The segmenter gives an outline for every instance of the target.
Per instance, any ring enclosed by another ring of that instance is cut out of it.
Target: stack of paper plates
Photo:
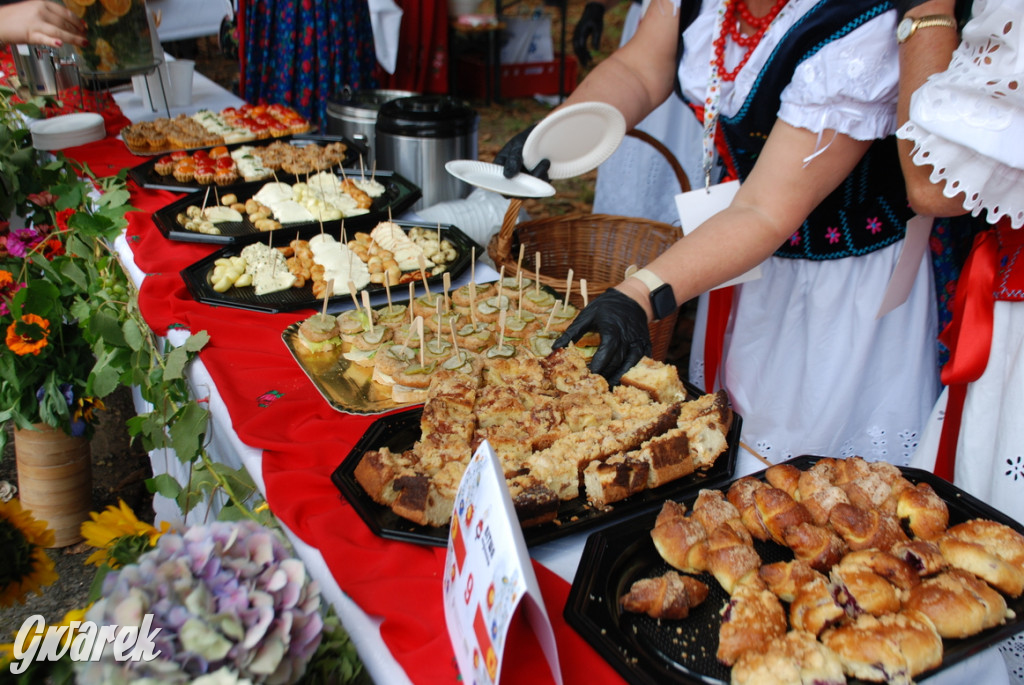
[[[34,148],[41,150],[56,150],[76,146],[103,139],[106,134],[103,118],[99,114],[93,113],[74,113],[50,118],[33,122],[30,127]]]

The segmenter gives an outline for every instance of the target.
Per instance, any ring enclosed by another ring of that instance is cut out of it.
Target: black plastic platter
[[[272,313],[276,313],[306,308],[318,309],[322,307],[324,301],[314,296],[311,282],[307,282],[305,286],[257,296],[254,286],[234,287],[222,293],[215,291],[209,277],[218,258],[239,256],[245,244],[239,243],[222,248],[187,267],[180,272],[187,288],[194,299],[205,304]],[[470,265],[474,246],[479,255],[480,248],[456,226],[440,226],[441,237],[450,241],[457,252],[456,259],[448,265],[447,270],[453,280],[462,274]],[[260,234],[261,242],[267,243],[270,235],[274,236],[273,245],[285,245],[295,238],[295,233],[282,229],[274,232]],[[407,231],[414,227],[428,228],[432,231],[438,230],[438,226],[419,222],[394,221],[397,225]],[[328,300],[328,305],[351,301],[351,294],[345,289],[340,289]],[[443,272],[428,277],[427,283],[440,291],[443,284]],[[383,285],[371,284],[364,289],[372,295],[386,292]],[[392,292],[406,293],[409,285],[403,284],[391,287]],[[333,234],[336,238],[341,232],[336,228]],[[421,285],[421,280],[416,278],[417,285]]]
[[[187,230],[175,218],[181,213],[185,213],[188,207],[217,204],[217,197],[226,192],[233,194],[243,203],[257,193],[268,181],[264,180],[241,184],[231,189],[212,189],[198,193],[192,193],[170,203],[153,214],[154,222],[163,235],[170,240],[226,245],[245,244],[265,239],[269,232],[259,231],[244,214],[241,222],[218,223],[221,234],[206,234]],[[339,220],[326,221],[322,223],[314,221],[283,224],[281,228],[274,231],[276,243],[285,244],[297,236],[308,237],[323,230],[335,236],[339,235],[342,224],[349,233],[374,227],[377,223],[399,215],[413,205],[422,195],[421,189],[410,181],[397,173],[388,171],[376,171],[375,179],[386,187],[384,194],[374,200],[369,212]]]
[[[421,406],[404,412],[383,416],[373,424],[332,474],[333,482],[374,532],[381,537],[440,547],[447,545],[449,530],[447,526],[436,527],[419,525],[395,514],[387,507],[378,504],[369,497],[355,478],[354,471],[365,452],[386,446],[394,453],[411,448],[420,435]],[[730,480],[734,473],[742,419],[735,413],[727,438],[727,449],[707,472],[691,474],[651,490],[647,490],[615,503],[604,509],[597,509],[587,504],[584,496],[560,503],[556,521],[525,527],[523,533],[528,546],[537,545],[567,536],[621,518],[659,507],[666,498],[677,498],[705,487]],[[701,393],[688,386],[692,398]]]
[[[249,146],[257,149],[265,147],[276,141],[283,141],[301,148],[313,144],[324,145],[328,143],[341,142],[347,146],[346,152],[341,164],[346,169],[355,169],[359,173],[360,156],[365,159],[367,154],[365,146],[342,136],[333,136],[309,134],[298,134],[274,138],[237,143],[225,146],[230,152],[244,146]],[[156,174],[155,167],[159,159],[172,153],[165,152],[156,155],[129,170],[128,176],[140,186],[184,192],[203,191],[212,184],[201,184],[195,181],[182,182],[169,175]],[[239,176],[239,180],[232,184],[219,187],[219,192],[224,193],[247,182]],[[295,175],[278,171],[277,176],[280,181],[293,182],[297,179]],[[207,151],[212,148],[199,148]],[[191,154],[197,150],[189,150]]]
[[[566,621],[628,681],[636,685],[693,684],[726,684],[730,682],[730,668],[717,661],[718,634],[721,623],[719,612],[729,597],[709,572],[697,577],[709,586],[708,598],[683,620],[655,620],[646,615],[623,611],[617,602],[637,579],[659,576],[672,568],[660,558],[650,536],[658,512],[652,512],[594,532],[588,539],[563,613]],[[987,518],[1007,525],[1024,534],[1023,526],[944,480],[922,470],[902,468],[903,475],[913,483],[928,482],[948,504],[951,526],[972,518]],[[1007,598],[1007,603],[1017,616],[1004,624],[967,639],[945,639],[942,666],[915,678],[920,681],[991,646],[1024,629],[1024,597],[1015,599]],[[765,563],[792,559],[791,551],[771,542],[755,542],[755,546]],[[804,455],[787,461],[803,471],[821,457]],[[675,498],[690,507],[696,498],[695,492],[686,498]],[[726,491],[731,482],[717,487]],[[764,471],[751,475],[763,479]],[[849,683],[862,682],[848,678]]]

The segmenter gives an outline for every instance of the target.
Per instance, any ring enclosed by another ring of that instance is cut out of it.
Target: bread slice
[[[583,473],[584,487],[587,501],[594,506],[600,508],[624,499],[647,488],[649,466],[646,462],[625,456],[613,456],[604,461],[592,461],[585,468]]]
[[[644,357],[621,377],[621,381],[623,385],[635,387],[645,391],[652,399],[658,402],[676,402],[687,398],[685,389],[679,377],[677,367],[646,357]]]

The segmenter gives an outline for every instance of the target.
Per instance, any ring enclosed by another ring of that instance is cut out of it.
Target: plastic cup
[[[170,104],[175,107],[186,107],[192,103],[193,81],[195,62],[191,60],[179,59],[165,63],[169,76],[169,94]]]

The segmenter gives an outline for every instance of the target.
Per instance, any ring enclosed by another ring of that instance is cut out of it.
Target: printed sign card
[[[739,187],[739,182],[735,180],[714,185],[706,189],[700,188],[676,195],[675,200],[684,236],[689,235],[695,228],[715,214],[723,210],[729,206]],[[718,286],[711,290],[731,286],[762,277],[760,266],[755,266],[747,272]]]
[[[449,533],[443,588],[446,623],[464,682],[470,685],[497,685],[500,678],[503,652],[511,623],[519,604],[523,601],[526,617],[547,659],[556,683],[562,683],[554,634],[545,609],[539,586],[499,462],[487,441],[480,445],[464,473],[457,495]]]

